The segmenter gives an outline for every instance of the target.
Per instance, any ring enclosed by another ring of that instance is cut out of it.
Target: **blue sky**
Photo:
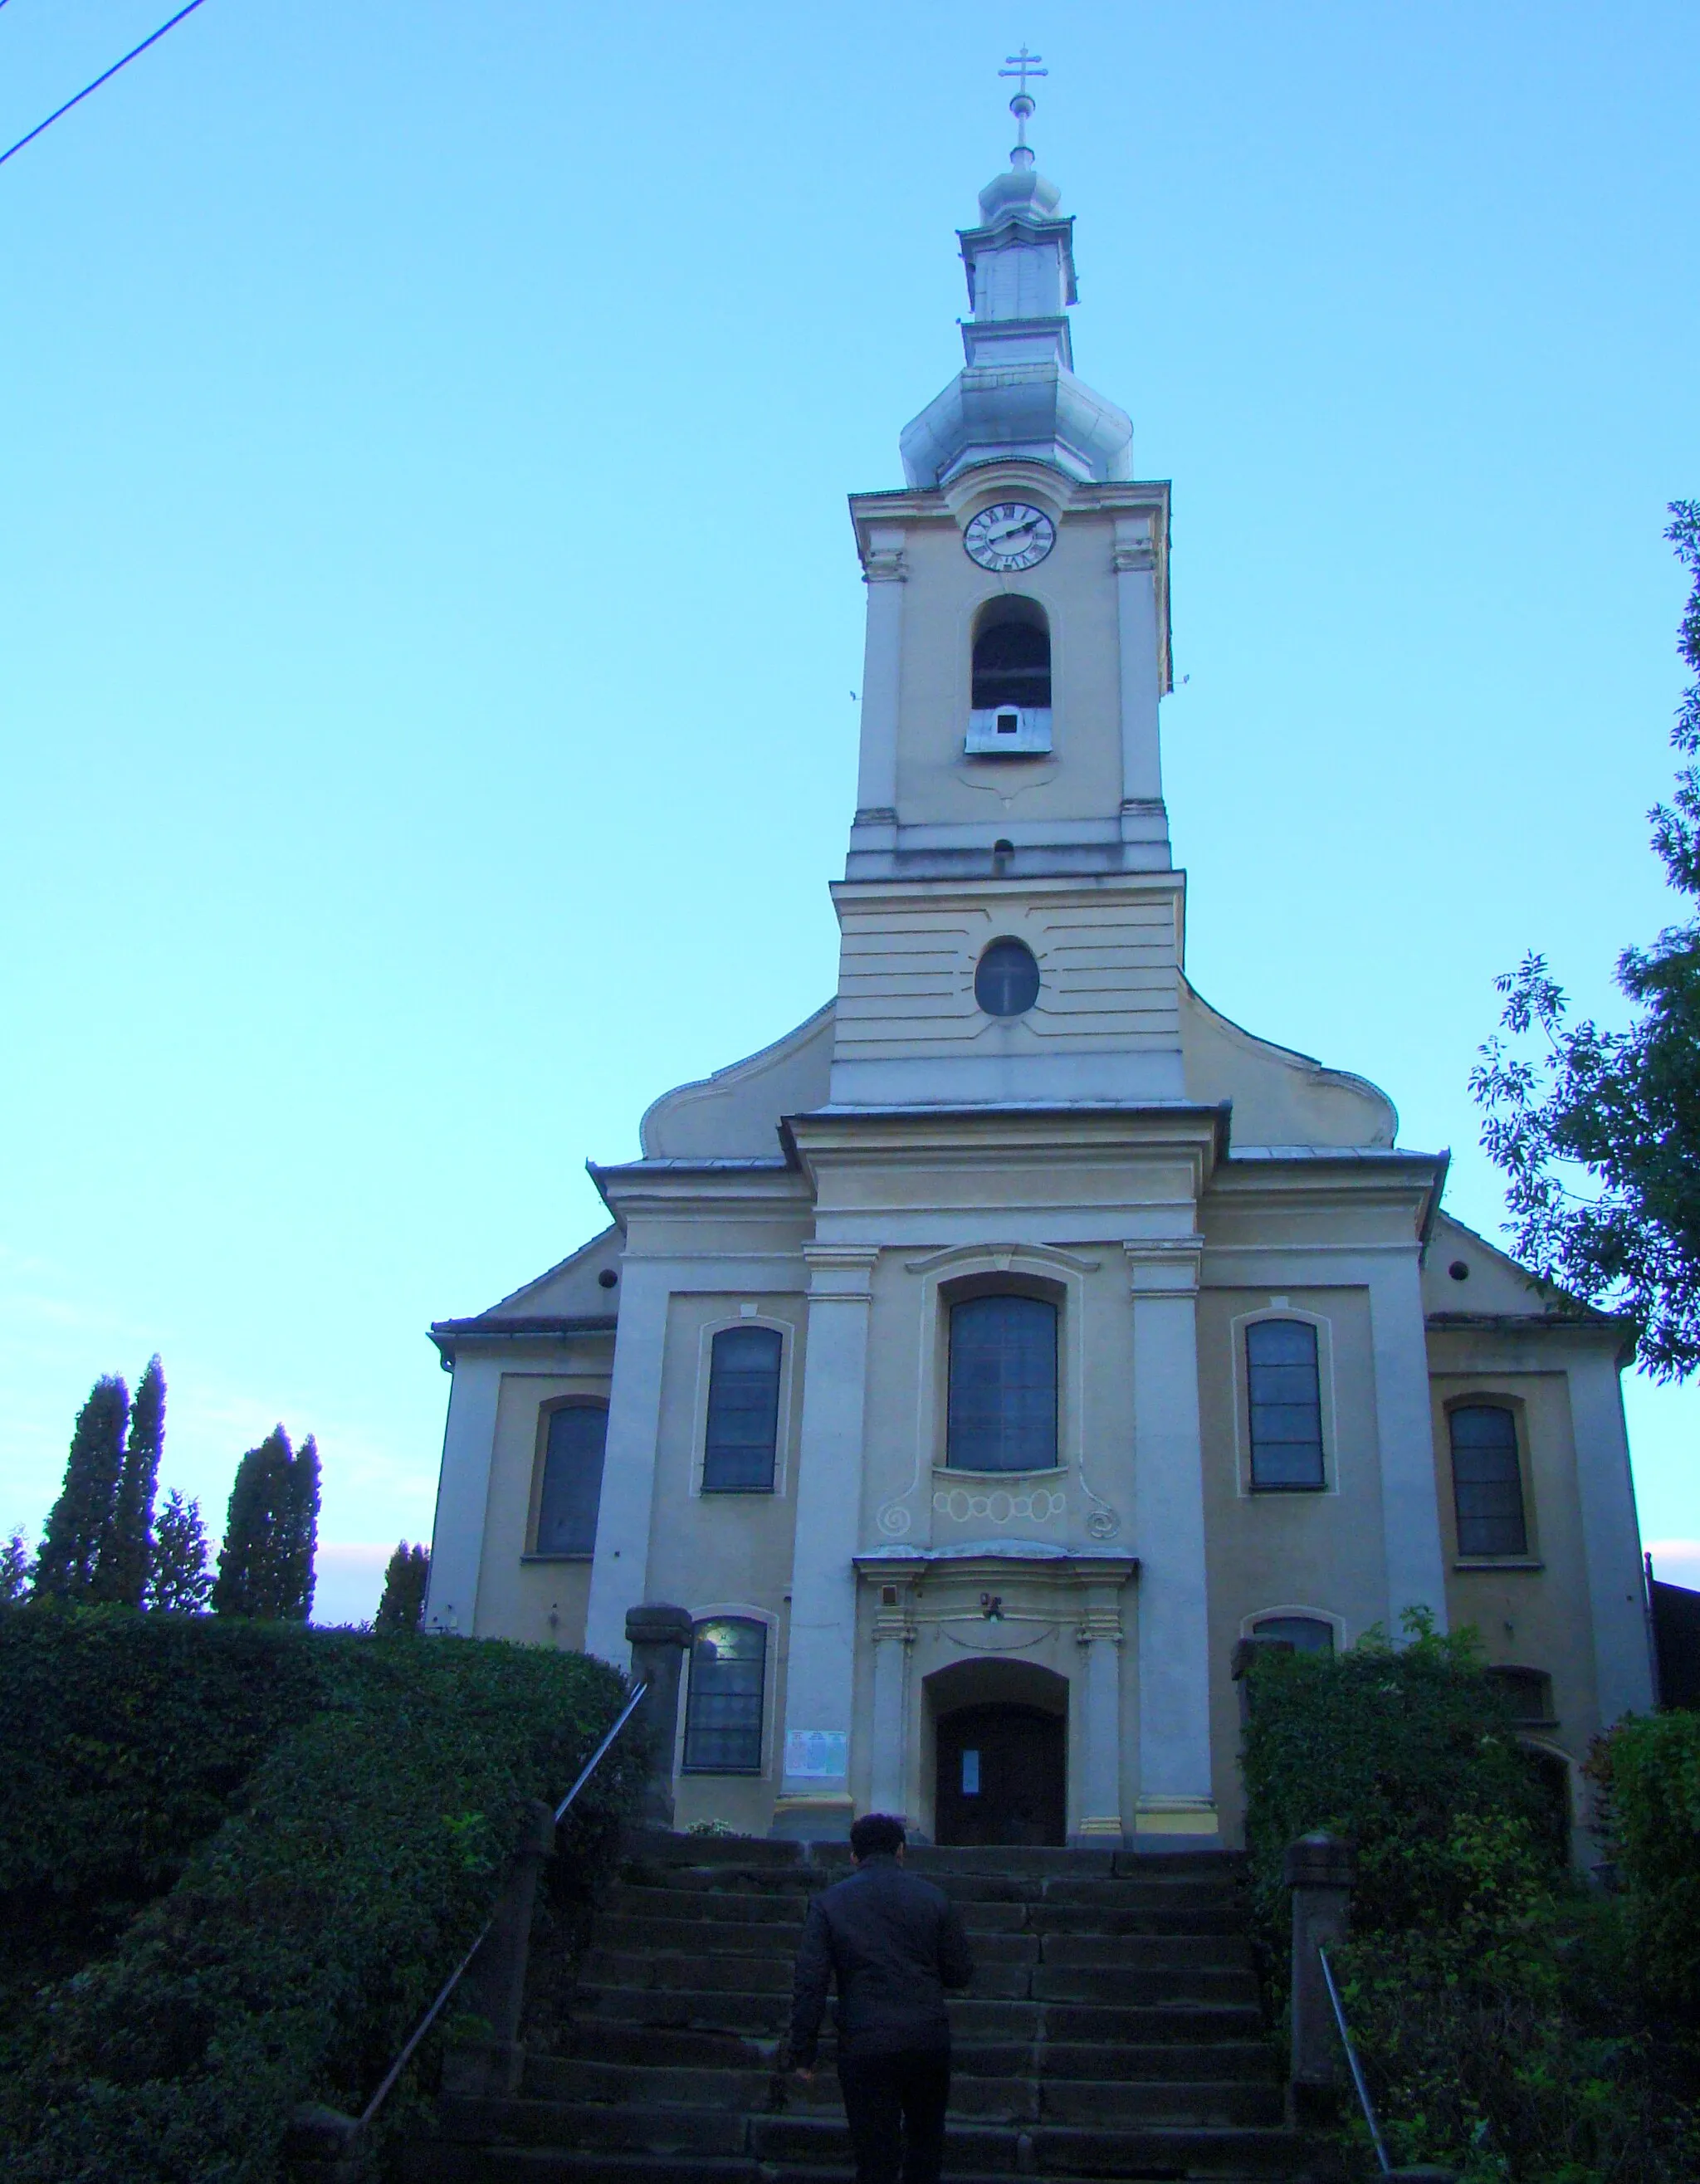
[[[1700,16],[1690,5],[969,5],[685,8],[214,1],[0,171],[7,427],[0,450],[0,1523],[39,1527],[88,1382],[163,1352],[171,1390],[165,1473],[220,1517],[236,1457],[280,1417],[325,1449],[323,1607],[369,1613],[382,1549],[428,1531],[446,1386],[423,1329],[513,1289],[600,1225],[582,1161],[627,1155],[649,1099],[766,1042],[819,1005],[835,972],[829,900],[852,803],[862,603],[844,494],[900,482],[896,433],[958,365],[955,238],[1011,140],[996,66],[1025,39],[1051,66],[1032,136],[1078,226],[1079,369],[1134,416],[1140,475],[1173,478],[1176,689],[1163,718],[1176,853],[1190,872],[1189,971],[1240,1022],[1386,1086],[1410,1145],[1454,1148],[1451,1209],[1491,1234],[1501,1215],[1464,1085],[1502,970],[1540,945],[1582,1005],[1615,1015],[1611,962],[1671,915],[1643,815],[1669,783],[1681,576],[1660,538],[1667,499],[1700,493],[1700,280],[1692,165]],[[8,143],[172,11],[120,0],[14,0],[0,10],[0,131]],[[1629,1390],[1644,1529],[1668,1574],[1700,1582],[1700,1391]]]

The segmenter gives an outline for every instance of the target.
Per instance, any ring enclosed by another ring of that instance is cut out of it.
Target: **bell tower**
[[[853,496],[850,504],[868,596],[858,789],[844,881],[833,890],[843,935],[831,1099],[855,1106],[1180,1100],[1178,983],[1184,877],[1173,871],[1161,782],[1157,706],[1168,685],[1168,485],[1133,479],[1129,418],[1074,375],[1068,310],[1076,301],[1073,226],[1025,140],[1033,108],[1024,59],[1011,164],[979,193],[979,223],[958,233],[972,316],[961,324],[964,368],[901,433],[905,488]]]

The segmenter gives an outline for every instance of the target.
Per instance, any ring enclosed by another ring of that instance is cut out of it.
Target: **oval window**
[[[1020,1015],[1032,1007],[1039,994],[1040,982],[1039,966],[1031,950],[1020,940],[1007,938],[995,940],[985,950],[976,969],[974,986],[976,1002],[989,1015],[1008,1017]]]

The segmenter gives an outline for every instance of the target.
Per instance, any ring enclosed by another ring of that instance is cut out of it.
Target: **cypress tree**
[[[92,1588],[92,1597],[140,1608],[142,1602],[152,1551],[154,1498],[164,1435],[165,1387],[160,1360],[157,1353],[149,1362],[132,1400],[124,1456],[110,1527],[100,1546]]]
[[[287,1618],[304,1621],[309,1618],[315,1591],[317,1525],[320,1500],[320,1467],[315,1437],[309,1434],[289,1467],[285,1549],[281,1562],[279,1614]]]
[[[31,1574],[30,1557],[21,1529],[14,1529],[0,1551],[0,1603],[12,1603],[21,1600],[28,1590]]]
[[[155,1528],[145,1602],[151,1610],[199,1613],[206,1610],[213,1581],[208,1565],[208,1543],[198,1500],[185,1501],[180,1491],[172,1489],[159,1511]]]
[[[245,1453],[237,1471],[212,1598],[214,1612],[271,1619],[307,1620],[313,1600],[320,1495],[320,1462],[315,1440],[309,1435],[297,1454],[281,1423],[262,1444]]]
[[[382,1635],[414,1634],[419,1630],[422,1618],[429,1568],[429,1554],[422,1544],[410,1546],[404,1539],[399,1542],[387,1567],[383,1591],[374,1621],[374,1632]]]
[[[283,1535],[289,1515],[289,1491],[293,1453],[287,1433],[280,1423],[261,1444],[246,1452],[238,1464],[228,1507],[226,1532],[211,1597],[215,1613],[271,1618],[281,1615]]]
[[[129,1394],[122,1379],[103,1375],[97,1381],[77,1418],[61,1492],[47,1517],[34,1580],[34,1592],[76,1602],[90,1598],[98,1556],[112,1526],[122,1465],[125,1431],[129,1414]]]

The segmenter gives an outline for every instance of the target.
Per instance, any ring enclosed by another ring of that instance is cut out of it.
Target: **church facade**
[[[1442,1627],[1471,1624],[1575,1814],[1575,1772],[1598,1729],[1652,1697],[1645,1591],[1620,1396],[1623,1324],[1560,1299],[1441,1210],[1445,1157],[1399,1145],[1392,1105],[1373,1084],[1250,1034],[1209,1008],[1184,970],[1185,877],[1171,855],[1158,730],[1168,664],[1168,486],[1134,477],[1129,419],[1073,372],[1073,229],[1023,141],[960,238],[969,298],[963,370],[901,435],[906,486],[850,500],[867,604],[858,801],[836,903],[842,941],[834,998],[772,1047],[660,1098],[643,1119],[640,1158],[593,1170],[610,1224],[568,1258],[487,1311],[432,1329],[452,1383],[432,1546],[427,1628],[587,1649],[625,1666],[627,1611],[649,1601],[683,1605],[694,1627],[677,1730],[677,1816],[761,1834],[836,1838],[858,1810],[895,1811],[927,1838],[1196,1847],[1237,1839],[1241,1640],[1341,1647],[1420,1610]]]

